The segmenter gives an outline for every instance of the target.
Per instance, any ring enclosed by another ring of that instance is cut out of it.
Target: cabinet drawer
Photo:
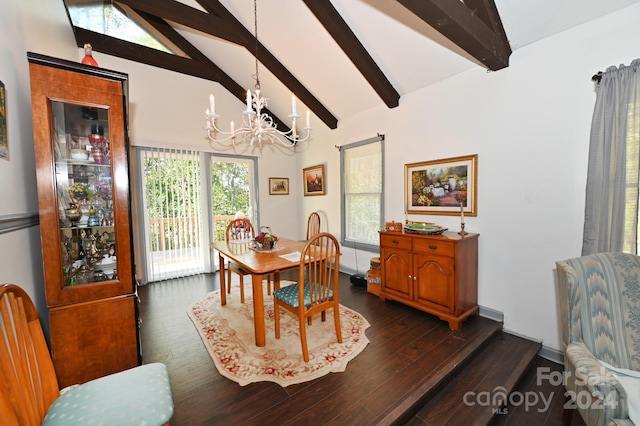
[[[400,235],[381,235],[380,242],[381,246],[406,250],[411,250],[412,246],[412,241],[411,237],[404,236]]]
[[[416,238],[414,241],[414,251],[419,252],[430,254],[435,254],[443,256],[449,256],[453,257],[455,252],[455,243],[447,241],[440,241],[432,239],[426,239]]]

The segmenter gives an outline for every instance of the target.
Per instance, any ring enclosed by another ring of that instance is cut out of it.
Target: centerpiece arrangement
[[[278,240],[278,237],[274,235],[269,231],[261,231],[255,238],[256,248],[260,250],[269,250],[274,248]]]

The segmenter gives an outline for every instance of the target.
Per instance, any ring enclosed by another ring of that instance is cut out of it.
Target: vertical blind
[[[208,219],[203,216],[202,199],[203,195],[201,173],[202,156],[197,151],[157,148],[139,148],[140,172],[142,183],[142,200],[144,224],[145,282],[149,282],[181,277],[205,272],[209,262],[208,249],[202,223]]]

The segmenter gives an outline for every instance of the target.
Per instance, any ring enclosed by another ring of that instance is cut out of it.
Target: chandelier
[[[292,94],[291,103],[292,112],[289,116],[292,123],[290,130],[284,131],[278,130],[273,118],[262,110],[268,106],[268,98],[261,96],[261,91],[258,67],[258,35],[257,12],[257,1],[254,0],[255,62],[255,74],[251,76],[255,81],[254,91],[247,90],[246,97],[246,108],[242,113],[242,126],[236,128],[233,120],[231,121],[229,131],[223,131],[217,126],[216,121],[220,116],[215,112],[215,99],[212,93],[209,97],[209,107],[205,110],[206,120],[205,129],[210,142],[229,143],[235,147],[244,143],[248,143],[252,146],[257,143],[259,147],[264,142],[270,142],[274,144],[281,144],[292,149],[297,143],[306,141],[309,137],[312,129],[310,125],[310,111],[306,111],[306,124],[304,128],[304,135],[298,134],[296,127],[299,117],[296,106],[296,98]]]

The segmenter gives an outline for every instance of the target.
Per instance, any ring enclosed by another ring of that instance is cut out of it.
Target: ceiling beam
[[[78,47],[82,47],[86,43],[90,43],[96,51],[140,63],[208,80],[217,82],[244,103],[246,96],[246,90],[210,61],[186,58],[108,36],[78,27],[74,27]],[[191,49],[177,38],[170,38],[167,34],[163,34],[189,55]],[[289,130],[289,126],[268,110],[265,111],[270,114],[279,128],[285,131]],[[203,100],[203,106],[209,105],[207,96]]]
[[[508,67],[511,50],[498,13],[494,0],[467,0],[463,3],[459,0],[396,0],[432,27],[438,31],[489,69],[493,71]]]
[[[229,23],[216,14],[210,14],[173,0],[156,0],[152,1],[144,0],[117,0],[117,3],[121,3],[129,6],[134,9],[174,22],[210,35],[238,44],[242,43],[242,41]]]
[[[199,50],[183,37],[164,20],[160,18],[135,9],[138,14],[164,36],[179,48],[193,60],[204,64],[214,69],[217,75],[224,76],[218,81],[225,89],[231,93],[243,103],[246,99],[246,90],[237,83]],[[283,131],[289,131],[290,127],[266,107],[262,110],[271,116],[279,129]]]
[[[254,34],[245,28],[240,21],[217,0],[197,0],[200,5],[211,14],[218,15],[230,25],[235,35],[239,36],[242,41],[241,44],[265,66],[281,82],[290,90],[319,118],[331,129],[337,128],[337,118],[298,80],[293,75],[278,59],[255,38]]]
[[[214,0],[204,0],[198,1],[207,12],[203,12],[174,0],[155,0],[151,2],[146,0],[117,0],[131,7],[138,11],[147,13],[197,30],[210,35],[226,40],[244,47],[254,56],[256,52],[255,38],[222,4]],[[337,118],[265,48],[262,44],[258,43],[258,57],[261,63],[270,71],[290,90],[321,120],[331,129],[337,128]]]
[[[374,89],[389,108],[397,107],[399,104],[400,95],[391,84],[348,25],[329,0],[304,0],[304,2],[341,48],[364,77]]]

